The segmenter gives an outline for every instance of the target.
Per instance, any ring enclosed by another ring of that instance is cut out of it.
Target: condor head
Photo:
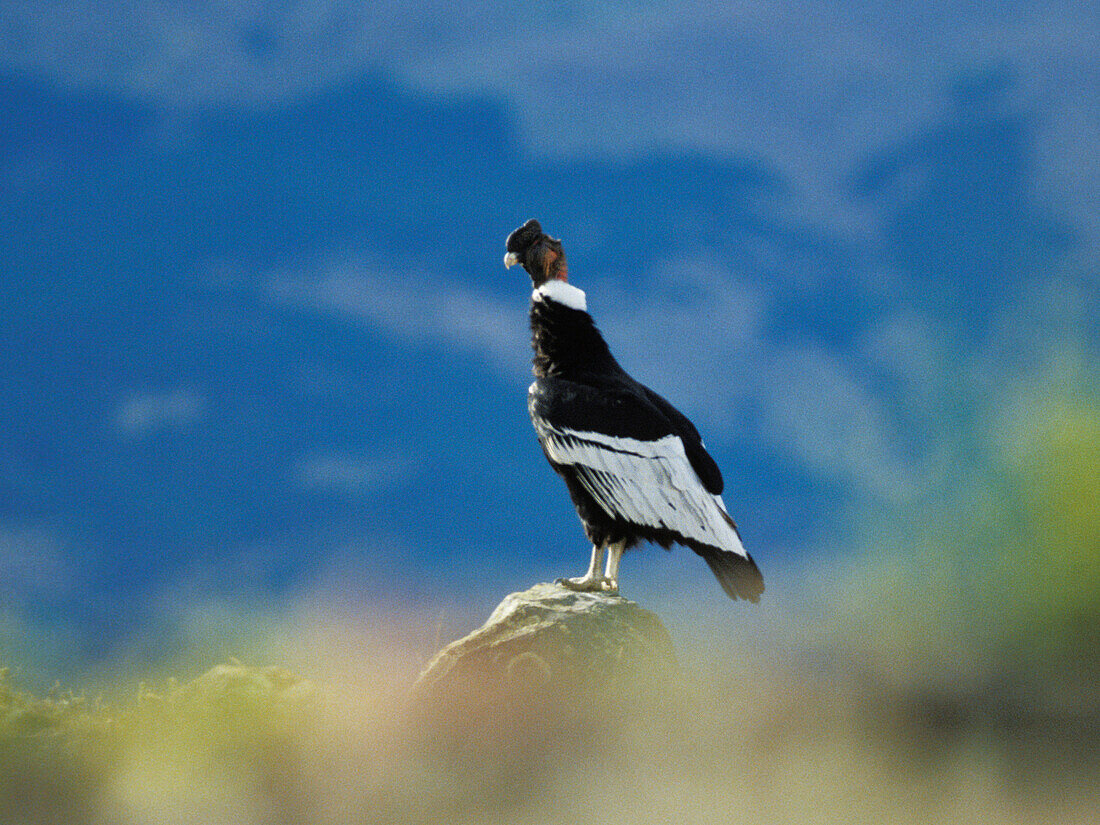
[[[516,264],[521,264],[531,277],[533,286],[537,288],[552,279],[567,281],[567,268],[566,259],[560,240],[552,238],[543,233],[540,223],[533,219],[528,221],[509,235],[506,242],[507,253],[504,257],[504,264],[506,268]]]

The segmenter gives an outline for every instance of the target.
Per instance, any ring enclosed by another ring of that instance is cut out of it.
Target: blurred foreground
[[[409,673],[377,650],[372,662],[349,665],[340,679],[319,685],[281,668],[221,664],[188,683],[145,686],[113,705],[57,692],[39,699],[16,691],[5,674],[0,681],[0,821],[7,823],[209,823],[490,822],[875,822],[1092,823],[1100,820],[1098,717],[1094,709],[1017,705],[1005,695],[982,696],[926,682],[893,682],[837,659],[779,663],[742,651],[725,661],[684,662],[682,681],[640,679],[615,693],[564,697],[542,682],[522,704],[446,708],[437,714],[414,713],[408,701]]]

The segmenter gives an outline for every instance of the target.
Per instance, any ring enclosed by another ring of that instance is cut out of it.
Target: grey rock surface
[[[417,702],[444,700],[474,708],[490,703],[531,700],[540,695],[562,699],[586,692],[633,691],[644,685],[658,684],[679,674],[677,662],[669,634],[656,615],[617,595],[575,592],[556,584],[543,583],[505,597],[481,628],[443,648],[424,668],[413,689]]]

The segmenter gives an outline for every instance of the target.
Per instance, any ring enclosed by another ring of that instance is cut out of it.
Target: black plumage
[[[584,293],[569,284],[565,254],[559,241],[546,235],[534,219],[513,232],[507,240],[505,264],[521,263],[530,275],[534,286],[530,314],[536,380],[529,389],[529,413],[549,463],[563,477],[586,534],[594,546],[591,568],[586,576],[561,582],[576,589],[616,590],[619,555],[643,539],[668,547],[675,542],[689,547],[705,559],[729,596],[756,601],[764,587],[759,570],[741,544],[737,531],[720,498],[724,483],[719,468],[705,448],[695,426],[665,399],[631,377],[617,362],[586,309]],[[610,551],[606,576],[600,572],[604,548]]]

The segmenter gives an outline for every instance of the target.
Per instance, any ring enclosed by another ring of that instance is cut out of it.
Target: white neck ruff
[[[543,300],[551,300],[575,310],[587,311],[585,292],[564,281],[556,279],[550,279],[532,292],[532,300],[536,301]]]

